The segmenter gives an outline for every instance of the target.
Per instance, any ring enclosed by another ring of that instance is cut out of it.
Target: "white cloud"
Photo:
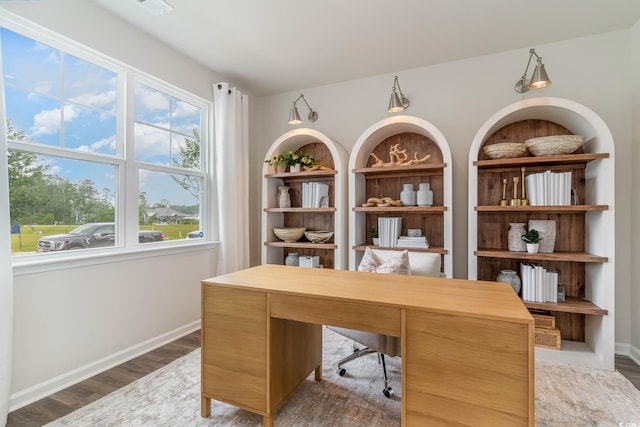
[[[44,110],[34,116],[34,124],[31,129],[31,133],[34,135],[47,135],[57,133],[60,129],[60,117],[61,111],[58,107],[57,109],[48,110]],[[65,105],[64,110],[64,121],[69,122],[75,120],[79,115],[77,108],[73,105]]]

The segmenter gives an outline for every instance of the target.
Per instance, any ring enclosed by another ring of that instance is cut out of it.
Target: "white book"
[[[529,200],[531,205],[538,205],[536,182],[536,175],[538,174],[530,174],[526,177],[527,189],[527,196]]]

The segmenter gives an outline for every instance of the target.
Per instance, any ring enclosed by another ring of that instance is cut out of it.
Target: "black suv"
[[[62,234],[46,236],[41,237],[38,241],[38,252],[46,252],[76,249],[93,248],[111,246],[115,246],[115,224],[111,222],[106,223],[90,223],[82,225],[78,227],[66,234]],[[164,239],[164,234],[160,231],[141,231],[139,233],[139,242],[142,243],[160,241]]]

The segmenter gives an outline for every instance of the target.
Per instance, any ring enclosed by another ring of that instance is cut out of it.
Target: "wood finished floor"
[[[186,336],[127,362],[54,394],[10,413],[8,417],[7,427],[34,427],[46,424],[96,400],[122,387],[193,351],[200,346],[200,330]],[[640,391],[640,367],[630,358],[623,356],[615,356],[615,368],[635,385]]]

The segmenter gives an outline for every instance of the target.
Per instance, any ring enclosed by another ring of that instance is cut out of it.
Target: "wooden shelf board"
[[[411,252],[421,252],[432,253],[447,254],[449,251],[442,247],[430,247],[425,249],[417,248],[393,247],[383,247],[371,245],[363,244],[359,244],[361,245],[356,245],[351,248],[354,250],[364,251],[368,247],[372,249],[391,250],[402,251],[406,249]]]
[[[593,160],[605,158],[609,158],[609,153],[585,153],[581,154],[575,154],[548,156],[543,156],[535,157],[535,156],[504,159],[480,160],[472,162],[474,166],[478,166],[479,168],[502,167],[529,165],[554,164],[587,163]]]
[[[427,206],[423,207],[415,206],[389,207],[362,207],[358,206],[352,208],[353,211],[358,212],[367,212],[372,213],[381,212],[379,213],[386,212],[409,213],[441,213],[447,210],[447,206]]]
[[[593,315],[608,315],[608,310],[599,307],[590,301],[577,297],[566,297],[566,301],[557,303],[548,302],[542,303],[537,302],[523,301],[526,307],[531,308],[560,312]]]
[[[383,175],[401,172],[417,172],[431,170],[438,170],[443,169],[447,166],[446,163],[432,163],[430,164],[425,164],[406,166],[377,167],[371,167],[355,169],[351,170],[355,173],[366,175]]]
[[[293,207],[291,208],[264,208],[264,212],[277,213],[303,213],[301,214],[308,213],[332,213],[336,212],[336,207],[324,208],[303,208]]]
[[[337,248],[337,245],[334,243],[323,243],[301,242],[295,242],[273,241],[265,242],[264,241],[264,245],[270,247],[304,248],[315,249],[321,249],[332,250]]]
[[[289,172],[282,173],[266,174],[264,178],[305,178],[305,179],[317,177],[327,177],[332,176],[337,174],[337,170],[316,170],[314,171],[309,171],[297,172],[293,173]]]
[[[517,252],[505,250],[474,250],[474,255],[478,257],[484,257],[510,259],[517,259],[535,261],[561,261],[574,262],[597,263],[603,263],[608,262],[608,258],[594,255],[588,253],[568,252],[538,253]]]
[[[534,212],[551,213],[579,213],[591,211],[604,211],[609,209],[608,205],[579,205],[557,206],[500,206],[496,205],[494,206],[476,206],[475,210],[479,212],[489,212],[493,213],[506,212],[510,213],[515,212],[529,212],[536,213]]]

